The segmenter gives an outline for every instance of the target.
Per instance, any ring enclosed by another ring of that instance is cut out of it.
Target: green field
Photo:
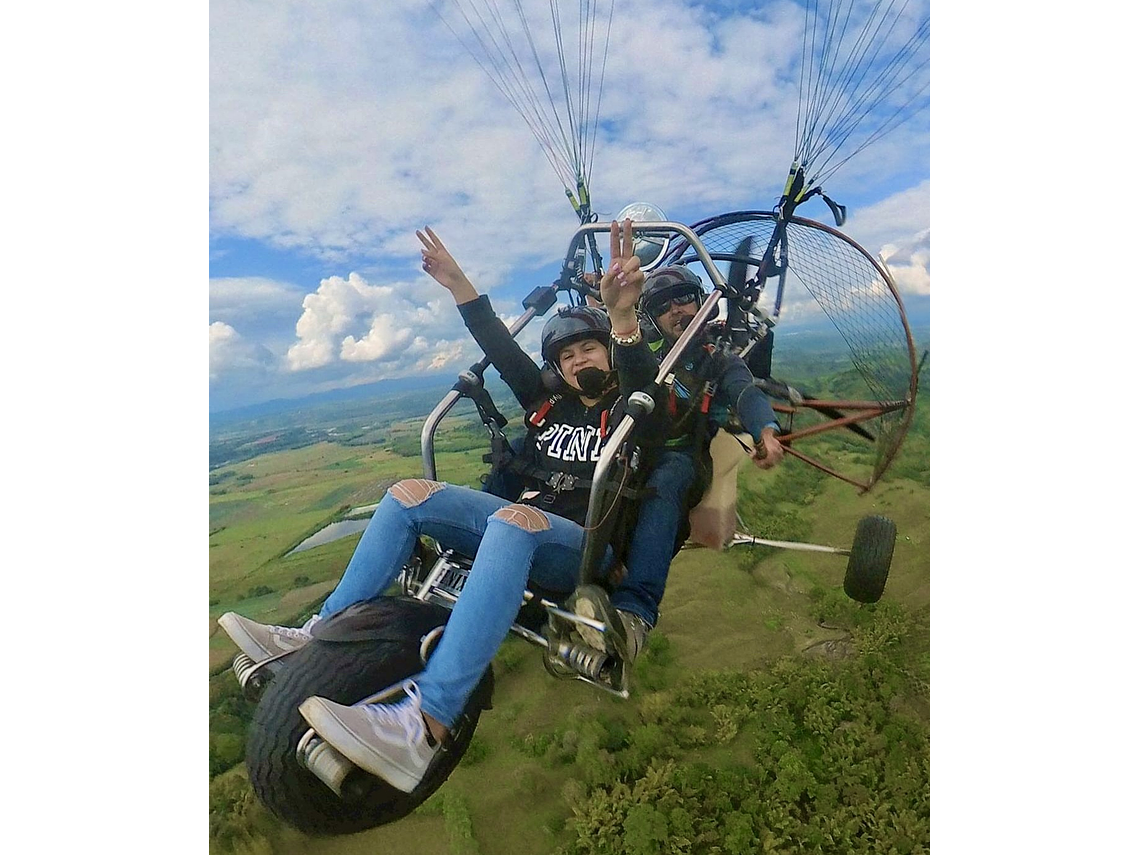
[[[419,458],[391,450],[399,435],[418,436],[418,422],[395,425],[384,445],[323,443],[251,457],[210,471],[210,556],[211,851],[309,855],[388,852],[424,853],[907,852],[929,852],[929,409],[924,403],[895,467],[867,496],[792,459],[770,474],[746,467],[739,480],[740,510],[750,531],[758,535],[848,547],[859,518],[882,513],[898,522],[898,540],[883,602],[861,607],[842,596],[844,557],[741,546],[722,553],[685,548],[675,559],[651,648],[636,664],[632,699],[622,702],[580,682],[554,680],[542,667],[539,650],[511,636],[497,657],[494,709],[483,716],[472,749],[443,788],[414,815],[394,825],[343,838],[309,839],[277,823],[252,799],[240,760],[249,709],[226,666],[235,650],[213,622],[226,609],[274,623],[300,623],[335,586],[359,535],[288,557],[284,553],[349,507],[376,502],[393,479],[422,475]],[[438,454],[440,477],[474,486],[485,467],[475,449]],[[833,439],[835,453],[855,459],[866,453]],[[447,428],[459,437],[468,427],[458,419]]]

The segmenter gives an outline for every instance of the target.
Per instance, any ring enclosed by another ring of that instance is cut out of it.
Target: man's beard
[[[675,340],[679,338],[693,321],[696,315],[682,315],[680,318],[670,324],[668,328],[671,337]]]

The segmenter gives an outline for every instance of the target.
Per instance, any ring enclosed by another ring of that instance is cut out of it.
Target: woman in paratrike
[[[299,711],[319,735],[353,762],[407,793],[415,788],[504,639],[518,611],[528,580],[549,591],[570,593],[577,585],[590,482],[602,445],[620,418],[624,396],[651,383],[658,367],[655,358],[639,334],[635,308],[645,279],[633,250],[632,224],[610,223],[611,263],[599,285],[605,309],[582,306],[565,308],[547,322],[541,336],[541,357],[564,381],[561,396],[550,396],[538,367],[514,340],[430,227],[416,234],[422,243],[423,269],[452,294],[468,329],[528,413],[522,457],[532,465],[523,476],[527,489],[513,502],[476,490],[423,479],[406,479],[389,488],[368,525],[341,580],[318,613],[300,629],[263,625],[229,612],[218,621],[242,651],[256,662],[304,645],[317,622],[350,605],[381,595],[411,556],[418,535],[425,534],[475,559],[439,644],[419,679],[405,683],[406,698],[398,703],[345,706],[320,697],[306,699]]]

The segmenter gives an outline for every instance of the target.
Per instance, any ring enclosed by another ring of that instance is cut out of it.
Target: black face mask
[[[584,367],[577,373],[576,378],[584,396],[588,398],[600,398],[605,391],[610,387],[613,381],[615,372],[611,371],[607,372],[595,367]]]

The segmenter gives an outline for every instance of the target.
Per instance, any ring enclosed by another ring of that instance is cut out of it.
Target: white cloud
[[[288,350],[289,367],[294,370],[320,367],[332,361],[337,352],[336,343],[354,328],[359,326],[362,316],[370,317],[383,306],[385,299],[392,296],[392,288],[372,286],[356,273],[351,273],[347,280],[336,275],[322,280],[316,292],[306,296],[303,301],[303,312],[296,324],[296,334],[302,340]]]
[[[408,258],[416,252],[410,230],[428,221],[481,247],[480,262],[493,269],[551,260],[562,254],[575,219],[531,131],[423,2],[394,3],[380,15],[369,4],[294,2],[253,5],[214,1],[211,12],[211,217],[214,230],[298,248],[334,260],[349,252]],[[792,154],[799,80],[791,72],[801,13],[792,3],[777,3],[730,12],[673,0],[631,0],[615,14],[606,68],[592,191],[595,210],[611,215],[634,198],[656,202],[672,215],[693,219],[736,207],[774,204]],[[546,0],[530,12],[538,50],[553,54]],[[885,157],[861,158],[864,179]]]
[[[335,276],[322,280],[317,291],[304,297],[302,314],[296,325],[297,342],[289,348],[287,356],[289,369],[299,371],[324,367],[340,361],[348,363],[383,363],[375,369],[383,372],[382,376],[394,377],[425,370],[440,370],[458,361],[463,354],[472,354],[475,348],[453,305],[445,307],[436,285],[430,299],[420,300],[426,289],[420,283],[399,283],[395,285],[373,285],[354,271],[347,279]]]
[[[930,181],[923,181],[918,185],[853,213],[845,230],[873,256],[885,259],[898,288],[903,295],[930,295]]]
[[[274,361],[272,356],[263,345],[245,340],[234,328],[223,322],[214,322],[209,325],[209,357],[210,379],[212,383],[228,373],[251,371],[266,373],[272,369]]]
[[[396,356],[407,353],[413,338],[413,331],[405,326],[399,326],[396,318],[392,314],[384,313],[373,318],[368,333],[359,340],[350,335],[343,340],[340,355],[342,359],[349,362],[384,361],[392,361]],[[422,351],[426,346],[426,341],[420,337],[415,337],[415,349]]]
[[[909,189],[894,194],[874,204],[853,211],[844,231],[875,256],[883,246],[909,241],[924,232],[929,234],[930,224],[930,182],[926,180]]]
[[[913,294],[929,296],[930,292],[930,230],[926,229],[898,246],[887,244],[881,249],[881,255],[887,264],[899,290],[904,295]]]

